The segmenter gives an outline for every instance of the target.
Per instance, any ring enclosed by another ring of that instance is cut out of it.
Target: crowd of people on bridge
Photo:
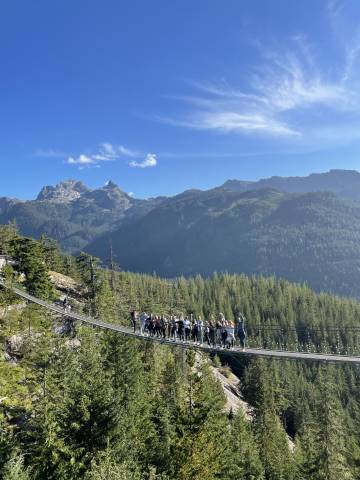
[[[134,310],[130,312],[132,326],[134,333],[140,332],[141,335],[170,340],[177,342],[191,342],[197,345],[206,345],[211,348],[218,348],[216,347],[231,349],[236,345],[238,339],[243,352],[245,350],[246,333],[245,324],[245,317],[240,313],[236,323],[225,319],[224,315],[220,312],[216,321],[212,320],[203,321],[200,317],[196,318],[191,315],[186,317],[173,315],[169,316],[149,314],[145,312],[139,313]]]

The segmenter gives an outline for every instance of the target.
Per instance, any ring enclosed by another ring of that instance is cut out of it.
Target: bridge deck
[[[241,356],[254,356],[286,359],[331,362],[360,364],[360,357],[358,356],[298,352],[282,351],[254,348],[247,348],[245,352],[236,347],[230,350],[225,350],[219,347],[214,348],[203,345],[197,345],[191,342],[176,342],[170,339],[163,339],[155,337],[144,336],[137,332],[135,333],[128,327],[120,325],[108,323],[101,320],[73,312],[65,312],[62,307],[47,302],[37,298],[17,288],[6,286],[0,280],[0,285],[6,288],[9,288],[18,296],[28,301],[42,306],[48,310],[55,312],[64,316],[96,327],[121,333],[123,335],[144,340],[157,342],[161,344],[174,346],[175,345],[182,348],[192,348],[209,353],[214,353],[218,352],[235,354]]]

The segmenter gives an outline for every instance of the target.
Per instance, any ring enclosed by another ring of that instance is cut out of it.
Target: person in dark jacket
[[[179,340],[182,341],[186,340],[185,339],[184,334],[184,320],[183,316],[180,316],[177,323],[178,323],[178,329],[177,331]]]
[[[215,347],[216,345],[216,327],[212,319],[209,322],[209,334],[210,346]]]
[[[238,318],[238,320],[236,332],[240,342],[240,345],[242,349],[242,351],[245,351],[246,335],[245,322],[245,318],[241,313]]]
[[[208,346],[211,347],[210,330],[210,323],[212,322],[205,322],[204,329],[204,339]]]

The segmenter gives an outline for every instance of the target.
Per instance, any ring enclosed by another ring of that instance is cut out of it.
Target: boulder
[[[76,350],[81,347],[81,342],[78,338],[74,338],[66,341],[66,346],[71,350]]]
[[[7,338],[5,343],[6,353],[11,357],[20,357],[23,355],[24,351],[24,336],[17,334],[19,335],[12,335],[11,337]]]
[[[59,291],[65,292],[76,297],[80,296],[83,289],[74,279],[70,277],[54,271],[49,271],[49,276],[52,282]]]

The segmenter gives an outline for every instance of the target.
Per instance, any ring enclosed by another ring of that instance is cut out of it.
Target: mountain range
[[[236,180],[229,180],[222,185],[207,191],[189,190],[173,197],[159,197],[146,200],[136,199],[127,194],[111,181],[101,188],[92,190],[76,180],[68,180],[57,185],[44,187],[35,200],[28,201],[0,198],[0,224],[15,220],[23,234],[36,237],[45,234],[57,239],[66,250],[74,253],[85,250],[106,260],[109,256],[109,243],[112,242],[115,259],[122,268],[135,271],[152,272],[169,277],[183,275],[210,274],[215,271],[243,272],[247,274],[275,275],[299,282],[306,282],[316,290],[360,297],[360,173],[356,171],[334,170],[321,174],[313,174],[307,177],[273,177],[255,182]]]
[[[360,200],[360,172],[353,170],[330,170],[329,172],[323,173],[314,173],[305,177],[283,177],[275,176],[267,179],[263,179],[253,182],[249,181],[229,180],[222,185],[222,188],[239,192],[269,188],[277,189],[277,190],[289,193],[304,193],[322,191],[327,191],[332,192],[342,197],[354,200]]]
[[[87,187],[81,182],[74,180],[67,180],[55,186],[44,186],[35,200],[24,201],[6,198],[0,198],[0,223],[5,224],[15,220],[22,234],[37,238],[44,234],[57,240],[65,250],[74,253],[83,249],[95,238],[100,235],[117,229],[124,223],[144,215],[162,201],[162,197],[145,200],[135,199],[120,189],[116,184],[111,181],[101,188],[92,190]]]

